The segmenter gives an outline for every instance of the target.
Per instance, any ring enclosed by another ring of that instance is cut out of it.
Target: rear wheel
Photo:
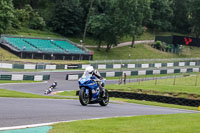
[[[80,103],[84,106],[88,106],[87,105],[89,102],[90,100],[89,93],[89,91],[87,95],[86,93],[86,89],[85,88],[81,88],[79,94],[79,99]]]
[[[98,103],[102,106],[107,106],[109,102],[109,95],[107,90],[105,90],[105,97],[103,97],[101,101]]]

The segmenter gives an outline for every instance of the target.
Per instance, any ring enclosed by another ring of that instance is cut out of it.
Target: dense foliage
[[[83,26],[82,27],[83,21],[82,7],[80,5],[79,0],[63,0],[65,1],[60,1],[56,3],[55,8],[55,12],[54,10],[53,15],[51,19],[50,18],[49,26],[52,27],[53,31],[57,32],[64,35],[74,35],[80,33]]]
[[[112,45],[116,45],[121,37],[127,36],[131,36],[134,44],[134,39],[144,33],[144,29],[151,29],[155,32],[166,31],[178,32],[195,35],[196,37],[200,37],[200,0],[0,0],[0,34],[5,33],[9,29],[15,29],[23,27],[42,30],[45,29],[51,30],[66,36],[79,36],[86,33],[96,39],[100,47],[103,42],[107,44],[107,52],[111,47]]]
[[[12,2],[12,0],[1,0],[0,3],[0,34],[4,33],[4,32],[10,28],[11,28],[14,17],[14,10]]]

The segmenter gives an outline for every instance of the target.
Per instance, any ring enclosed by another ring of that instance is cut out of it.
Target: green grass
[[[73,91],[66,91],[59,93],[55,94],[57,95],[64,96],[76,96],[76,91],[75,90]]]
[[[159,115],[141,116],[127,117],[115,118],[111,118],[96,120],[88,120],[78,121],[66,123],[61,123],[53,125],[53,129],[50,130],[49,133],[93,133],[95,130],[95,133],[162,133],[160,132],[169,133],[196,133],[200,132],[199,122],[200,120],[200,114],[174,114],[170,115]]]
[[[52,38],[56,39],[67,38],[59,34],[52,32],[51,32],[48,30],[42,30],[44,31],[30,29],[28,28],[22,28],[17,30],[16,30],[14,34],[12,34],[10,35],[17,36],[22,37],[20,36],[29,37],[34,37],[38,38],[36,37],[43,38]]]
[[[133,79],[144,78],[155,78],[159,77],[174,76],[184,76],[188,75],[186,76],[196,74],[198,73],[184,73],[186,74],[182,73],[177,73],[175,74],[166,74],[152,75],[143,75],[131,76],[127,76],[126,79],[128,83],[129,81],[129,79]],[[122,78],[125,78],[123,77],[106,77],[106,80],[118,80]]]
[[[9,68],[1,68],[0,70],[9,71],[9,72],[41,72],[44,71],[44,69],[37,69],[37,70],[36,69],[15,69],[14,67],[13,69],[9,69]],[[46,70],[46,69],[45,70]]]
[[[0,47],[0,60],[13,60],[18,59],[20,58],[15,55],[11,53]]]
[[[0,80],[0,84],[7,83],[33,83],[42,82],[40,81],[32,81],[26,80],[28,81],[24,80],[22,81],[18,81],[4,80]]]
[[[72,98],[60,97],[46,96],[39,95],[27,93],[20,92],[3,89],[0,89],[0,97],[5,97],[20,98],[37,98],[52,99],[74,99]]]
[[[105,48],[101,48],[100,52],[99,50],[98,52],[96,48],[89,48],[94,51],[94,60],[112,60],[129,59],[161,59],[178,58],[185,58],[200,57],[200,48],[198,47],[186,47],[188,46],[183,47],[183,52],[180,54],[175,54],[161,51],[153,48],[147,44],[135,44],[135,48],[130,48],[130,46],[127,46],[115,48],[112,49],[108,52],[107,53]],[[129,58],[129,54],[131,55]]]
[[[110,60],[117,59],[115,60],[124,59],[158,59],[175,58],[179,58],[188,57],[186,56],[180,56],[176,54],[168,53],[157,50],[146,44],[137,44],[136,43],[135,48],[130,48],[130,46],[120,47],[111,49],[109,52],[106,52],[105,48],[103,48],[99,51],[98,51],[94,48],[92,48],[90,49],[94,51],[94,60]],[[129,58],[129,54],[131,55]]]
[[[178,78],[166,79],[156,80],[139,82],[133,83],[129,83],[125,85],[108,85],[105,87],[110,90],[127,91],[139,93],[152,94],[169,96],[178,97],[200,99],[200,76],[198,75],[196,76],[191,76]]]

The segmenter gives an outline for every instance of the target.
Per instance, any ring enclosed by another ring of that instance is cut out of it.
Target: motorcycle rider
[[[57,86],[57,81],[54,81],[50,87],[50,88],[54,88],[53,89]]]
[[[95,76],[97,79],[102,80],[103,78],[98,71],[93,68],[93,66],[90,66],[86,67],[84,74],[90,74],[91,76]],[[100,91],[102,92],[102,97],[105,97],[105,91],[104,84],[100,83],[102,84],[99,84]]]

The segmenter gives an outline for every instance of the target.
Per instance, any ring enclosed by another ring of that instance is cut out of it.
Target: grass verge
[[[141,82],[129,83],[125,85],[108,85],[106,86],[108,90],[128,91],[131,92],[140,93],[160,95],[176,97],[184,98],[199,99],[200,99],[200,78],[199,74],[197,75],[193,75],[186,77],[177,78],[167,79],[156,80],[146,81]]]
[[[26,80],[28,81],[24,80],[26,81],[22,80],[24,81],[18,81],[4,80],[0,80],[0,84],[9,83],[39,83],[43,81],[32,81]]]
[[[128,83],[129,79],[147,78],[156,78],[160,77],[173,76],[186,76],[195,74],[197,73],[178,73],[174,74],[166,74],[152,75],[143,75],[131,76],[127,76],[126,78]],[[117,80],[122,78],[124,77],[106,77],[106,80]]]
[[[72,99],[74,98],[60,97],[46,96],[39,95],[27,93],[20,92],[3,89],[0,89],[0,97],[5,97],[20,98],[37,98],[52,99]]]
[[[59,93],[55,94],[57,95],[62,96],[76,96],[76,90],[72,90],[74,91],[66,91]]]
[[[156,59],[173,58],[182,58],[185,56],[180,56],[176,54],[168,53],[157,50],[146,44],[135,44],[135,48],[130,48],[130,46],[127,46],[115,48],[112,49],[108,52],[107,53],[105,48],[103,48],[99,51],[96,50],[96,48],[91,48],[91,50],[93,50],[95,54],[94,55],[94,60],[112,60],[117,59],[115,60],[124,59]],[[129,56],[130,55],[132,56]]]
[[[200,120],[200,114],[172,114],[170,115],[157,115],[143,116],[125,117],[115,118],[111,118],[96,120],[88,120],[78,121],[66,123],[61,123],[53,125],[53,129],[50,130],[49,133],[61,133],[59,132],[65,133],[63,132],[72,133],[93,133],[95,130],[95,133],[158,133],[162,132],[167,133],[195,133],[200,132],[199,122]]]

